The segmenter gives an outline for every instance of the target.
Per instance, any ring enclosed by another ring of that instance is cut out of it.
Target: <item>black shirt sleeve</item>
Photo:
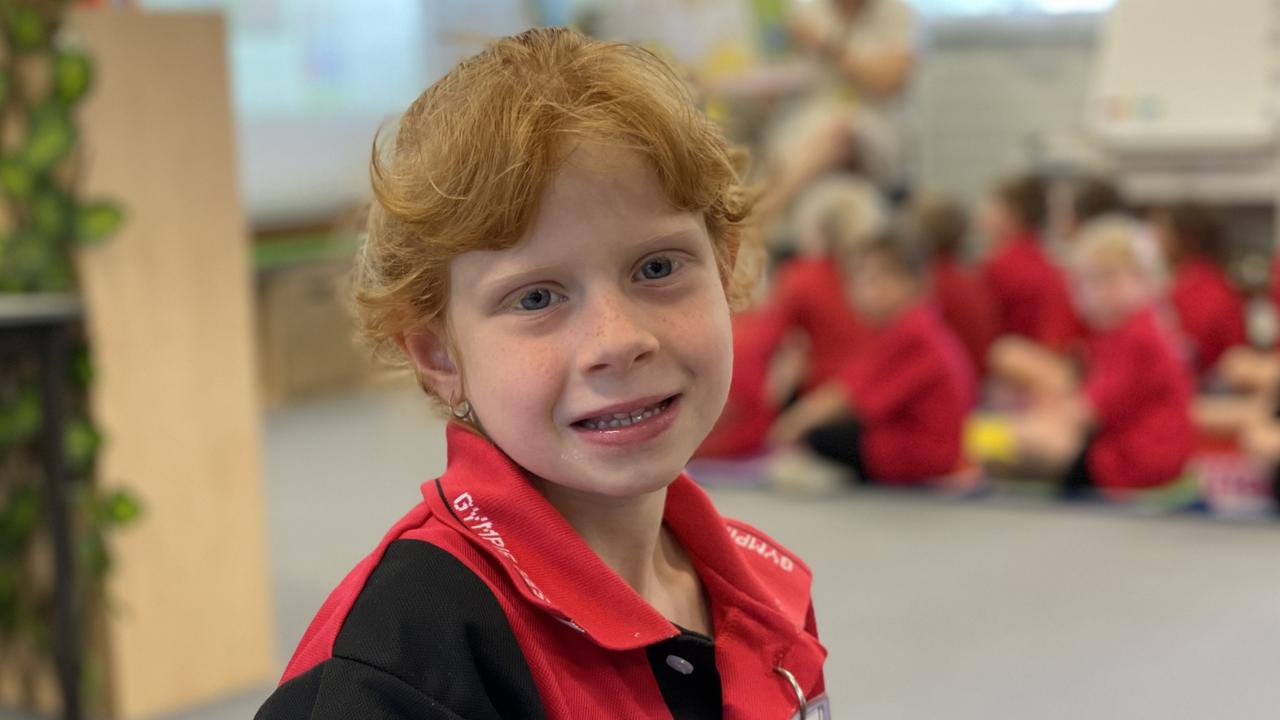
[[[334,644],[332,657],[280,686],[259,710],[255,720],[390,720],[394,719],[457,720],[544,720],[544,713],[533,678],[501,606],[483,581],[451,554],[431,544],[413,540],[393,541],[351,608]]]

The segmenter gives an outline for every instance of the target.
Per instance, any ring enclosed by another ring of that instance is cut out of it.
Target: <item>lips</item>
[[[602,430],[629,427],[661,414],[669,408],[675,396],[671,396],[654,403],[619,411],[605,412],[576,421],[572,425],[590,430]]]
[[[649,443],[663,437],[676,422],[682,410],[682,394],[667,396],[655,396],[596,410],[571,424],[574,434],[585,442],[598,447],[618,449],[623,448],[649,447]]]

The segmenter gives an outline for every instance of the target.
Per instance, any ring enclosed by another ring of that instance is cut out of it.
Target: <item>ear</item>
[[[434,391],[446,402],[452,404],[465,399],[462,386],[461,375],[450,351],[450,347],[442,328],[431,327],[413,330],[404,335],[401,345],[423,382]]]

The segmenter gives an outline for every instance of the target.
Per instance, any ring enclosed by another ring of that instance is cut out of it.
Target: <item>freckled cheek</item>
[[[701,375],[700,382],[722,384],[727,388],[732,365],[732,334],[727,304],[723,298],[709,292],[694,302],[682,303],[665,314],[658,326],[664,329],[665,343],[683,362]]]
[[[492,416],[496,410],[507,420],[526,425],[552,416],[562,391],[567,361],[562,347],[554,343],[510,337],[489,337],[477,342],[469,354],[465,368],[469,389],[481,412]]]

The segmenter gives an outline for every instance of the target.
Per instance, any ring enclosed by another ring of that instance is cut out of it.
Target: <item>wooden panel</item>
[[[82,117],[87,154],[86,192],[116,199],[126,208],[127,223],[119,236],[80,257],[90,333],[97,361],[96,413],[107,437],[100,472],[105,481],[126,483],[141,496],[145,514],[141,523],[118,537],[118,562],[109,591],[118,609],[107,619],[111,690],[119,716],[132,719],[182,708],[273,679],[274,669],[261,462],[261,425],[255,369],[248,234],[236,190],[235,154],[221,18],[211,14],[156,14],[102,10],[77,13],[73,27],[98,64],[96,87]]]

